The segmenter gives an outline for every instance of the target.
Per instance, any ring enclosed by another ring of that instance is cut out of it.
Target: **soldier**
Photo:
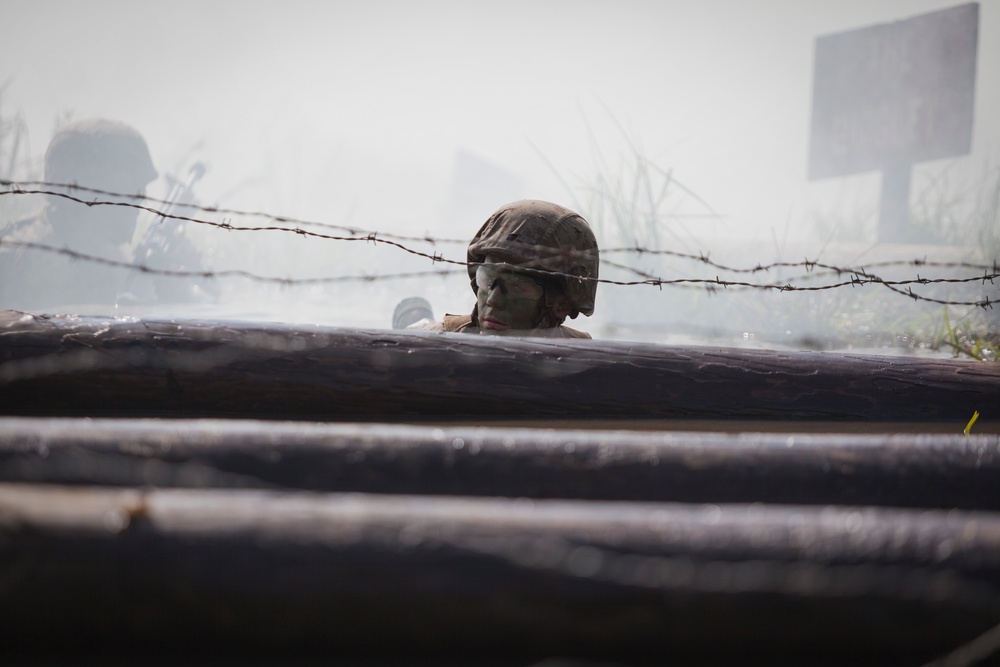
[[[72,307],[93,314],[104,314],[114,310],[128,274],[125,269],[69,257],[35,248],[12,245],[0,248],[0,309],[34,310]],[[59,131],[50,142],[45,157],[45,181],[52,183],[69,183],[127,195],[144,194],[146,186],[157,177],[146,142],[137,131],[125,124],[108,120],[95,119],[73,123]],[[11,224],[0,233],[0,241],[28,242],[77,252],[111,261],[128,262],[132,258],[128,248],[136,227],[137,209],[127,206],[89,206],[48,194],[44,205],[37,213]],[[66,193],[81,199],[112,200],[108,195],[97,195],[80,190],[64,189]]]
[[[504,206],[491,216],[472,239],[467,252],[468,272],[477,301],[470,316],[445,315],[442,322],[427,328],[437,331],[574,338],[592,338],[589,334],[563,325],[566,318],[575,318],[581,313],[590,317],[594,311],[599,264],[599,253],[596,239],[587,222],[577,213],[549,202],[524,200]]]

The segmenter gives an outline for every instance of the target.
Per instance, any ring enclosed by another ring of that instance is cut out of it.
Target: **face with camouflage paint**
[[[528,275],[507,264],[493,261],[491,257],[476,270],[478,314],[478,323],[481,333],[494,334],[508,331],[527,330],[536,328],[541,321],[544,302],[544,289],[541,284]]]
[[[480,333],[491,334],[501,334],[559,326],[571,310],[571,305],[561,291],[550,285],[547,290],[536,277],[509,264],[498,261],[495,257],[487,256],[485,262],[476,269],[477,302]]]

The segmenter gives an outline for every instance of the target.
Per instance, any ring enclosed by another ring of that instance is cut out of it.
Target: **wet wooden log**
[[[587,502],[239,491],[119,490],[0,484],[0,638],[7,654],[26,649],[38,655],[65,650],[76,658],[109,652],[130,657],[212,655],[291,658],[312,652],[328,660],[352,657],[521,664],[552,655],[622,662],[671,658],[695,663],[828,662],[848,664],[921,664],[977,637],[1000,621],[1000,517],[994,513],[920,510]]]
[[[247,420],[208,420],[0,418],[0,481],[68,484],[205,488],[258,488],[375,493],[698,502],[709,503],[749,502],[856,505],[1000,510],[1000,435],[901,435],[650,432],[562,429],[270,422]]]
[[[535,339],[251,324],[32,317],[8,313],[0,319],[0,411],[7,415],[200,416],[332,420],[577,419],[696,419],[950,421],[963,426],[977,409],[989,420],[1000,401],[1000,366],[980,362],[718,348],[673,347],[619,342]]]

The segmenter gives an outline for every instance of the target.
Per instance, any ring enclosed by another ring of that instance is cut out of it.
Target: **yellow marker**
[[[965,435],[969,436],[971,428],[977,420],[979,416],[979,412],[975,410],[973,415],[966,426],[964,430]]]

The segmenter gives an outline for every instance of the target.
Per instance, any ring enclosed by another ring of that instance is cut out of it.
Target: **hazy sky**
[[[873,174],[813,183],[806,180],[813,56],[816,37],[963,4],[949,0],[702,0],[360,1],[142,0],[0,0],[0,78],[3,114],[24,113],[34,155],[40,156],[59,119],[103,116],[131,123],[145,135],[160,171],[183,173],[194,159],[210,166],[199,190],[203,202],[358,225],[389,231],[427,231],[467,238],[500,202],[485,201],[477,218],[442,226],[452,193],[456,156],[463,151],[506,171],[521,186],[514,195],[570,203],[560,178],[575,189],[588,181],[597,167],[596,151],[612,164],[632,151],[624,137],[726,217],[725,234],[756,234],[832,207],[873,206],[879,183]],[[981,2],[974,153],[958,166],[969,171],[1000,160],[1000,3]]]
[[[645,152],[724,213],[739,219],[783,215],[808,192],[805,180],[814,40],[821,35],[961,4],[939,0],[795,0],[442,2],[318,1],[105,1],[0,0],[0,82],[9,82],[3,100],[5,113],[25,112],[35,152],[41,154],[58,117],[108,116],[131,123],[146,135],[158,165],[171,170],[190,152],[212,166],[204,186],[233,205],[258,204],[321,217],[340,213],[324,202],[335,193],[362,211],[398,213],[392,193],[419,207],[413,217],[423,220],[437,213],[426,209],[446,194],[456,150],[465,150],[525,177],[529,196],[561,197],[539,152],[570,182],[594,168],[587,123],[598,131],[600,151],[611,156],[626,147],[611,119],[624,126]],[[989,1],[981,6],[976,150],[996,150],[1000,112],[1000,2]]]

